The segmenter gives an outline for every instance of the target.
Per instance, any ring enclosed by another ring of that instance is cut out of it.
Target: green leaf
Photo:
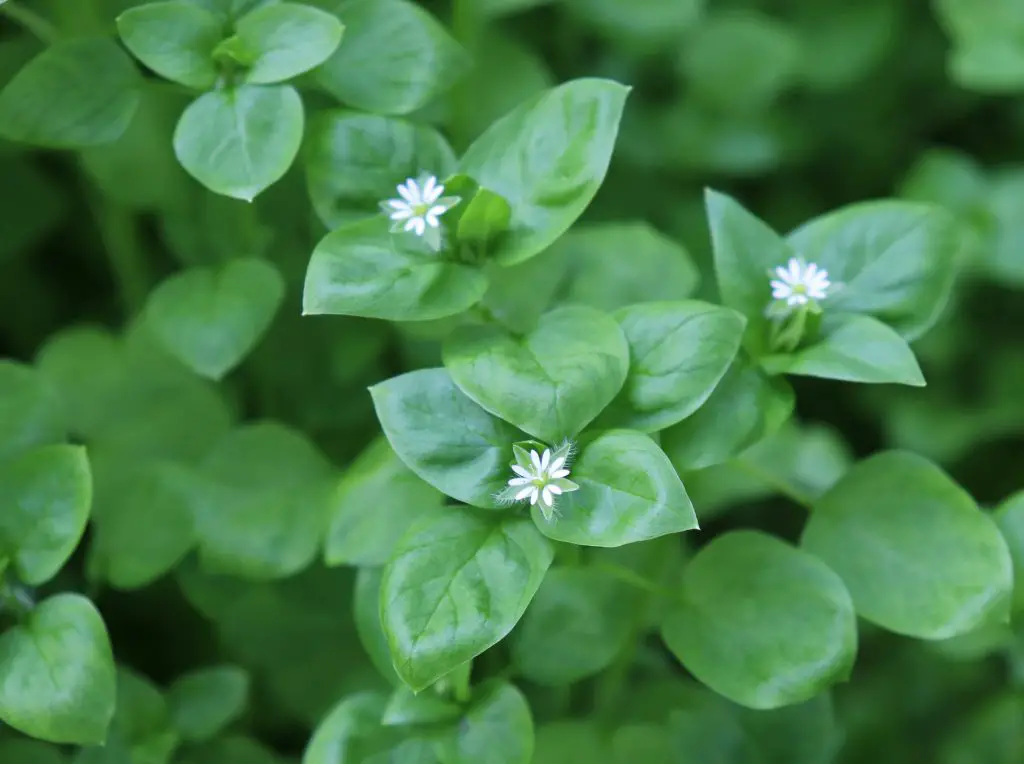
[[[586,78],[568,82],[530,99],[496,122],[468,148],[459,165],[459,171],[506,199],[512,210],[508,233],[501,241],[493,256],[504,265],[517,263],[534,256],[553,243],[583,212],[603,182],[610,160],[629,88],[610,80]]]
[[[361,567],[357,571],[353,603],[353,613],[356,629],[361,643],[377,672],[395,687],[404,686],[393,666],[389,645],[381,623],[380,590],[382,575],[382,568],[374,567]],[[403,535],[412,523],[408,523],[400,529]]]
[[[801,58],[800,40],[795,30],[765,14],[754,10],[734,10],[711,15],[689,35],[680,60],[680,67],[695,97],[714,108],[739,112],[757,112],[763,110],[797,79]]]
[[[327,235],[317,244],[307,270],[303,298],[303,315],[318,314],[352,315],[396,321],[429,321],[461,313],[479,301],[487,289],[487,278],[480,270],[465,265],[443,261],[420,239],[413,234],[390,234],[388,220],[379,216],[343,227]]]
[[[787,236],[788,244],[803,258],[827,270],[831,281],[842,288],[831,290],[824,307],[827,312],[867,313],[893,327],[908,341],[919,337],[935,323],[949,299],[956,271],[955,265],[961,242],[960,227],[950,214],[938,206],[906,201],[887,200],[852,204],[809,221]]]
[[[686,668],[709,687],[733,701],[750,708],[767,709],[804,702],[835,682],[847,679],[852,668],[857,646],[856,620],[850,595],[837,575],[816,558],[773,537],[756,531],[736,531],[720,536],[701,549],[685,569],[679,602],[666,613],[661,632],[667,646]]]
[[[525,517],[501,519],[451,507],[450,513],[440,518],[428,518],[411,526],[384,570],[381,592],[381,613],[396,671],[413,690],[419,691],[501,640],[516,625],[540,584],[552,560],[552,548]]]
[[[628,643],[634,626],[623,603],[632,592],[610,574],[598,568],[576,567],[556,567],[549,571],[511,639],[512,662],[519,674],[530,681],[545,686],[571,685],[607,668]]]
[[[624,388],[599,421],[599,425],[625,427],[647,432],[660,431],[685,419],[702,406],[726,373],[738,351],[746,322],[742,315],[730,309],[696,301],[678,302],[648,302],[621,309],[614,314],[629,344],[629,371]]]
[[[92,478],[84,447],[68,445],[50,445],[35,448],[0,464],[0,503],[5,509],[0,515],[0,558],[5,557],[11,561],[20,578],[32,586],[44,583],[56,575],[75,549],[86,527],[92,498]]]
[[[508,203],[504,198],[490,190],[481,187],[466,205],[459,219],[457,230],[457,238],[459,242],[471,244],[483,244],[494,240],[508,229],[512,211]]]
[[[761,359],[764,366],[771,374],[789,374],[872,384],[901,384],[920,387],[925,385],[925,380],[913,352],[905,340],[892,328],[871,316],[850,314],[825,315],[821,327],[821,336],[812,344],[789,355],[772,355]]]
[[[1013,605],[1014,611],[1024,610],[1024,490],[1012,495],[1000,503],[994,514],[994,518],[1006,542],[1012,559],[1014,572]]]
[[[701,469],[725,462],[777,430],[792,413],[795,403],[794,391],[783,378],[771,378],[741,354],[736,358],[706,402],[691,416],[661,433],[661,445],[677,468],[684,471]]]
[[[30,367],[7,360],[0,360],[0,461],[33,447],[63,441],[66,434],[66,427],[59,397],[55,388],[46,377]]]
[[[304,115],[302,100],[294,87],[283,85],[265,86],[243,85],[236,88],[208,92],[193,101],[182,115],[174,134],[174,152],[186,171],[202,184],[215,193],[249,202],[281,178],[290,167],[298,152],[303,137]]]
[[[252,84],[276,83],[293,78],[320,65],[334,53],[341,41],[344,27],[335,16],[317,8],[295,3],[284,2],[261,6],[243,16],[235,26],[236,40],[249,59],[243,79]]]
[[[59,748],[42,742],[25,739],[15,739],[0,743],[0,761],[11,762],[17,764],[66,764],[67,760]]]
[[[236,21],[249,12],[262,6],[279,1],[277,0],[189,0],[187,1],[201,7],[217,15],[225,22],[232,22]]]
[[[746,710],[741,717],[743,726],[764,764],[821,764],[834,760],[844,743],[844,733],[836,719],[830,694],[826,692],[818,695],[806,702],[768,711]]]
[[[260,743],[250,738],[241,736],[232,736],[215,740],[198,751],[188,764],[281,764],[281,759],[273,752]]]
[[[338,764],[347,760],[351,752],[351,745],[358,738],[373,732],[378,728],[386,703],[385,698],[374,693],[362,692],[344,699],[336,705],[317,727],[305,750],[301,764]]]
[[[335,477],[335,471],[310,441],[301,434],[280,424],[267,421],[242,426],[225,436],[204,459],[192,488],[192,499],[198,534],[200,558],[205,568],[255,580],[281,578],[293,575],[308,566],[314,560],[323,538],[328,497]]]
[[[178,678],[168,690],[168,700],[172,721],[175,728],[185,740],[199,742],[211,739],[243,714],[248,701],[250,682],[248,673],[240,667],[226,665],[197,670]]]
[[[57,149],[77,149],[114,142],[125,132],[137,108],[142,81],[131,60],[114,41],[106,38],[81,38],[57,42],[29,62],[0,92],[0,136],[9,140]]]
[[[534,764],[561,764],[573,760],[607,764],[612,760],[607,757],[607,744],[602,738],[600,729],[596,723],[577,720],[560,720],[545,724],[537,729],[536,735]]]
[[[568,264],[555,250],[551,248],[541,255],[519,264],[505,268],[497,272],[490,282],[481,304],[482,308],[503,324],[516,332],[525,333],[535,328],[542,315],[548,311],[559,289]]]
[[[413,520],[420,516],[443,512],[443,495],[409,469],[396,454],[384,436],[378,436],[348,468],[338,482],[331,504],[329,528],[325,544],[325,562],[329,565],[381,565],[386,562],[399,539]]]
[[[165,78],[192,88],[203,90],[212,89],[219,76],[213,55],[214,50],[222,38],[222,21],[215,14],[184,0],[170,0],[165,2],[149,3],[130,8],[117,18],[117,26],[121,39],[130,52],[150,69]]]
[[[171,462],[157,461],[137,463],[126,462],[116,455],[97,462],[94,466],[96,484],[91,541],[88,563],[90,574],[100,576],[115,588],[129,590],[146,586],[175,567],[196,543],[196,536],[189,494],[180,468]]]
[[[494,496],[504,489],[509,475],[513,443],[523,439],[523,435],[511,426],[483,410],[462,392],[444,369],[421,369],[392,378],[370,388],[378,419],[394,451],[411,470],[443,493],[466,503],[487,508],[500,506]]]
[[[629,349],[622,332],[614,320],[599,311],[582,306],[567,306],[548,312],[527,335],[520,337],[494,325],[466,325],[458,328],[444,341],[443,352],[445,366],[461,389],[485,409],[526,432],[552,444],[577,434],[600,414],[622,388],[629,365]]]
[[[457,729],[443,736],[438,746],[441,760],[448,764],[529,764],[533,761],[534,739],[533,723],[527,700],[517,688],[499,680],[492,680],[474,688],[472,703],[458,723]]]
[[[706,189],[705,203],[712,244],[718,289],[724,304],[737,310],[748,318],[748,347],[754,351],[761,350],[766,338],[762,336],[766,325],[764,312],[771,301],[770,272],[774,267],[785,264],[794,253],[783,239],[765,223],[748,211],[734,199],[717,191]]]
[[[380,216],[379,202],[395,196],[397,185],[426,171],[442,179],[451,174],[456,162],[453,151],[443,136],[434,128],[397,118],[339,110],[330,110],[311,117],[304,141],[303,154],[308,191],[316,213],[327,227],[334,229],[360,219]]]
[[[629,430],[611,430],[601,434],[583,448],[578,460],[572,465],[569,479],[579,485],[579,490],[563,494],[558,501],[555,514],[550,521],[545,519],[538,506],[533,506],[532,517],[543,533],[554,540],[586,546],[614,547],[698,528],[698,523],[691,502],[679,477],[668,458],[649,436]]]
[[[575,0],[566,10],[579,18],[580,22],[594,28],[610,39],[630,47],[649,49],[676,43],[701,18],[707,0],[675,0],[671,3],[665,3],[659,0]]]
[[[407,0],[354,0],[344,5],[343,16],[346,25],[345,42],[315,73],[316,81],[337,99],[360,110],[387,115],[407,114],[423,106],[451,87],[468,67],[468,56],[441,25],[425,10]]]
[[[963,634],[990,621],[1005,620],[1009,611],[1013,573],[1010,553],[993,520],[979,510],[973,499],[938,467],[922,457],[907,452],[892,451],[879,453],[857,464],[816,502],[802,537],[802,546],[825,562],[841,576],[851,594],[859,616],[890,631],[923,639],[940,640]]]
[[[28,735],[52,742],[85,745],[103,743],[114,712],[115,700],[115,672],[111,649],[103,621],[91,602],[76,594],[59,594],[48,599],[35,608],[22,623],[0,635],[0,720]]]
[[[146,306],[146,320],[166,350],[202,376],[218,380],[240,363],[267,330],[284,297],[285,284],[278,271],[268,262],[255,259],[237,259],[219,268],[196,267],[177,274],[162,282],[151,294]]]
[[[451,721],[459,718],[463,711],[458,704],[446,699],[436,692],[430,691],[416,693],[403,684],[393,692],[384,711],[381,721],[382,725],[395,726],[417,724],[430,724]]]
[[[609,311],[637,303],[680,300],[692,294],[699,283],[699,271],[686,249],[645,222],[621,222],[584,223],[572,228],[551,247],[551,251],[568,261],[569,273],[562,291],[565,300]]]

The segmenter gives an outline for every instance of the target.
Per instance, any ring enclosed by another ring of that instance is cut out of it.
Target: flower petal
[[[550,473],[554,473],[562,469],[565,462],[565,456],[559,456],[552,461],[548,469]]]
[[[552,479],[558,479],[566,477],[571,473],[568,469],[562,469],[554,471],[548,473]]]
[[[551,491],[551,486],[545,486],[541,493],[541,497],[542,503],[550,507],[553,505],[554,497]]]
[[[533,486],[531,489],[532,494],[530,500],[531,505],[536,505],[537,501],[540,496],[540,490]]]
[[[551,453],[550,449],[545,449],[542,455],[541,460],[541,472],[547,471],[551,460]]]
[[[420,203],[420,196],[418,187],[415,180],[410,178],[403,184],[398,184],[397,189],[398,193],[411,205],[415,205]]]
[[[532,473],[523,467],[518,464],[513,464],[511,468],[513,472],[522,477],[529,479],[533,477]]]
[[[515,500],[518,501],[525,499],[535,492],[536,489],[532,485],[519,491],[515,496]]]
[[[425,229],[425,223],[422,217],[414,217],[409,220],[413,224],[413,228],[417,236],[423,236]]]
[[[544,488],[551,493],[556,496],[562,494],[563,492],[562,488],[557,485],[558,484],[551,483]]]
[[[541,473],[543,470],[540,457],[536,450],[531,450],[530,455],[531,463],[532,463],[537,474]]]
[[[508,480],[508,485],[513,487],[518,486],[532,484],[532,479],[528,477],[516,477]]]

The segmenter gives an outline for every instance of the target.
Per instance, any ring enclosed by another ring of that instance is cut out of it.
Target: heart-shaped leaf
[[[769,709],[806,701],[834,682],[847,678],[854,662],[857,642],[856,620],[851,599],[841,579],[820,560],[771,536],[756,531],[736,531],[718,537],[703,548],[684,569],[680,603],[672,605],[663,618],[662,635],[669,648],[687,669],[712,689],[739,704],[755,709]]]
[[[165,280],[151,295],[146,307],[146,318],[154,333],[168,351],[198,373],[212,379],[219,379],[240,363],[267,329],[284,296],[284,282],[277,270],[266,261],[251,259],[232,260],[220,269],[200,267],[191,269]]]
[[[411,470],[443,493],[466,503],[485,508],[501,506],[496,497],[504,488],[511,474],[509,464],[513,457],[513,444],[524,439],[523,434],[478,406],[457,387],[445,369],[424,369],[397,376],[370,388],[378,419],[394,451]]]
[[[236,666],[224,665],[194,671],[178,678],[168,690],[168,702],[173,725],[184,739],[196,742],[211,739],[244,712],[249,697],[250,681],[247,671]]]
[[[697,517],[682,482],[668,458],[649,436],[629,430],[611,430],[603,433],[584,447],[577,461],[571,465],[570,479],[579,485],[579,489],[559,496],[554,517],[550,521],[545,519],[538,505],[533,508],[533,518],[543,533],[554,540],[588,546],[613,547],[698,528]]]
[[[629,365],[629,348],[621,330],[613,319],[597,310],[581,306],[569,306],[552,311],[542,317],[535,328],[524,336],[517,336],[495,325],[468,325],[455,330],[444,343],[443,352],[445,365],[460,388],[485,409],[526,432],[551,444],[576,435],[608,405],[623,386]]]
[[[397,673],[417,692],[498,642],[515,626],[542,581],[553,557],[551,546],[526,518],[490,516],[476,512],[454,508],[439,518],[428,518],[411,527],[385,568],[381,590],[382,619]]]
[[[186,171],[214,193],[249,201],[281,178],[290,167],[301,145],[304,127],[304,112],[301,98],[293,87],[285,85],[261,86],[243,85],[205,93],[190,104],[182,115],[174,134],[174,152]]]
[[[115,672],[112,653],[105,626],[98,612],[89,600],[74,594],[59,594],[48,599],[35,608],[22,623],[0,635],[0,720],[28,735],[53,742],[86,745],[103,743],[114,714],[115,700]]]
[[[293,78],[320,65],[337,49],[342,37],[344,27],[334,15],[318,8],[297,3],[283,2],[261,6],[243,16],[235,26],[237,46],[245,53],[245,81],[254,84],[265,84],[279,82]]]
[[[686,418],[704,404],[726,372],[739,349],[745,325],[744,317],[733,310],[695,301],[679,302],[646,302],[616,311],[615,316],[629,344],[630,366],[624,388],[599,421],[599,425],[615,426],[649,432],[660,431]]]
[[[66,433],[66,427],[57,390],[43,374],[28,366],[5,360],[0,362],[0,461],[34,446],[62,441]]]
[[[398,321],[428,321],[461,313],[479,301],[487,290],[487,277],[479,270],[465,265],[443,261],[421,240],[412,234],[391,234],[386,218],[377,217],[343,227],[329,234],[319,242],[310,261],[306,276],[303,299],[303,314],[339,314]]]
[[[86,527],[92,498],[92,478],[84,447],[63,444],[38,447],[0,464],[0,505],[4,508],[0,515],[0,559],[10,559],[21,580],[33,585],[44,583],[56,575],[75,549]]]

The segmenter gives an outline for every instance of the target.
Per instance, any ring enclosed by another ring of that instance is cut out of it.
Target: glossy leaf
[[[13,456],[35,446],[59,442],[64,439],[66,427],[57,390],[44,375],[28,366],[5,360],[0,362],[0,461]]]
[[[251,259],[237,259],[218,269],[198,267],[182,272],[162,282],[151,294],[146,307],[146,317],[149,325],[167,350],[199,374],[212,379],[219,379],[240,363],[267,330],[284,297],[285,285],[278,271],[266,261]]]
[[[529,764],[533,761],[534,739],[533,723],[527,700],[517,688],[499,680],[492,680],[475,688],[473,701],[459,721],[455,731],[442,736],[438,747],[442,761],[452,764]]]
[[[579,490],[563,494],[558,500],[554,517],[549,521],[544,518],[538,506],[533,507],[533,519],[544,534],[555,540],[586,546],[614,547],[698,528],[693,506],[678,475],[666,455],[647,435],[627,430],[609,430],[585,445],[573,464],[570,479],[580,486]]]
[[[0,556],[10,560],[21,579],[32,586],[44,583],[56,575],[75,549],[86,527],[92,498],[92,478],[84,447],[68,445],[52,445],[38,447],[0,464],[0,503],[5,507],[0,516]]]
[[[985,623],[1008,618],[1013,576],[1011,556],[992,518],[982,513],[969,495],[936,466],[919,456],[904,451],[881,452],[856,465],[815,503],[801,541],[803,547],[826,562],[844,580],[860,616],[891,631],[924,639],[946,639],[965,633]]]
[[[482,299],[487,287],[487,280],[483,272],[469,266],[440,260],[423,241],[411,233],[391,234],[386,218],[377,217],[343,227],[329,234],[318,243],[307,270],[303,299],[303,314],[340,314],[399,321],[427,321],[461,313]]]
[[[418,5],[406,0],[356,0],[345,4],[342,16],[346,26],[345,41],[314,75],[318,83],[343,103],[367,112],[389,115],[407,114],[423,106],[452,86],[461,77],[468,65],[467,55],[440,23]]]
[[[524,337],[516,336],[494,325],[468,325],[458,329],[445,341],[443,353],[446,367],[463,392],[487,410],[526,432],[552,444],[577,434],[605,408],[622,388],[629,364],[629,349],[622,332],[614,320],[596,310],[580,306],[570,306],[554,310],[542,317],[535,328]]]
[[[513,457],[512,444],[525,438],[515,428],[482,409],[458,388],[445,369],[424,369],[396,376],[369,389],[383,430],[394,451],[411,470],[443,493],[466,503],[487,508],[500,506],[495,497],[504,488],[511,473],[509,465]]]
[[[508,233],[493,256],[502,264],[512,264],[532,257],[554,242],[582,214],[602,183],[608,167],[629,88],[610,80],[578,79],[552,89],[524,103],[496,122],[467,149],[459,164],[459,170],[506,199],[512,210]]]
[[[185,740],[198,742],[211,739],[242,714],[248,701],[250,681],[247,671],[234,666],[225,665],[197,670],[178,678],[168,690],[168,700],[173,725]]]
[[[57,149],[78,149],[114,142],[125,132],[138,106],[142,80],[127,54],[112,39],[84,37],[55,43],[29,62],[0,92],[0,137],[13,141]]]
[[[397,673],[416,692],[501,640],[519,620],[544,577],[552,558],[551,546],[526,519],[512,517],[504,520],[453,507],[447,515],[415,523],[401,542],[384,570],[381,592],[381,614]]]
[[[312,6],[295,3],[285,2],[260,6],[239,19],[235,27],[235,40],[246,55],[244,81],[254,84],[269,84],[291,79],[318,66],[334,53],[341,41],[344,27],[335,16]]]
[[[198,90],[212,89],[219,77],[213,54],[222,37],[222,21],[213,13],[185,0],[168,0],[164,2],[147,3],[130,8],[117,18],[117,29],[127,49],[144,64],[162,77]]]
[[[826,316],[822,323],[820,337],[807,347],[799,349],[791,355],[776,355],[765,357],[763,363],[768,372],[790,374],[864,383],[924,386],[925,380],[913,352],[905,340],[893,329],[871,316],[846,314],[848,315]]]
[[[366,217],[377,217],[380,213],[379,202],[395,196],[397,185],[426,171],[443,180],[454,170],[455,155],[443,136],[431,127],[392,117],[341,110],[330,110],[311,117],[304,141],[303,155],[309,194],[317,215],[331,230]]]
[[[378,437],[348,468],[339,480],[332,499],[329,527],[325,544],[325,560],[328,565],[381,565],[386,562],[399,539],[411,523],[421,516],[443,512],[443,495],[405,466],[384,437]]]
[[[43,602],[20,624],[0,635],[0,720],[30,736],[57,743],[100,744],[105,740],[115,707],[115,670],[109,640],[102,620],[92,603],[77,594],[58,594]]]
[[[194,100],[183,113],[174,134],[175,154],[186,171],[202,184],[215,193],[246,201],[250,201],[280,179],[290,167],[299,150],[304,130],[304,113],[301,99],[294,87],[283,85],[265,86],[243,85],[236,88],[211,91]]]
[[[833,682],[845,680],[851,671],[857,644],[856,620],[850,595],[837,575],[818,559],[773,537],[754,531],[735,531],[714,539],[695,556],[684,572],[679,604],[667,610],[661,632],[668,646],[684,666],[713,690],[744,706],[762,710],[806,701]]]
[[[624,388],[599,422],[649,432],[662,430],[688,417],[704,404],[727,371],[739,349],[745,325],[744,316],[732,310],[696,301],[681,302],[648,302],[621,309],[614,314],[629,344],[629,371]]]

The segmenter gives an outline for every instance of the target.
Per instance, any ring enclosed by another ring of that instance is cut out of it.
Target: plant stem
[[[57,27],[49,21],[35,12],[19,5],[12,0],[0,0],[0,13],[15,21],[42,41],[46,43],[53,43],[58,37]]]

